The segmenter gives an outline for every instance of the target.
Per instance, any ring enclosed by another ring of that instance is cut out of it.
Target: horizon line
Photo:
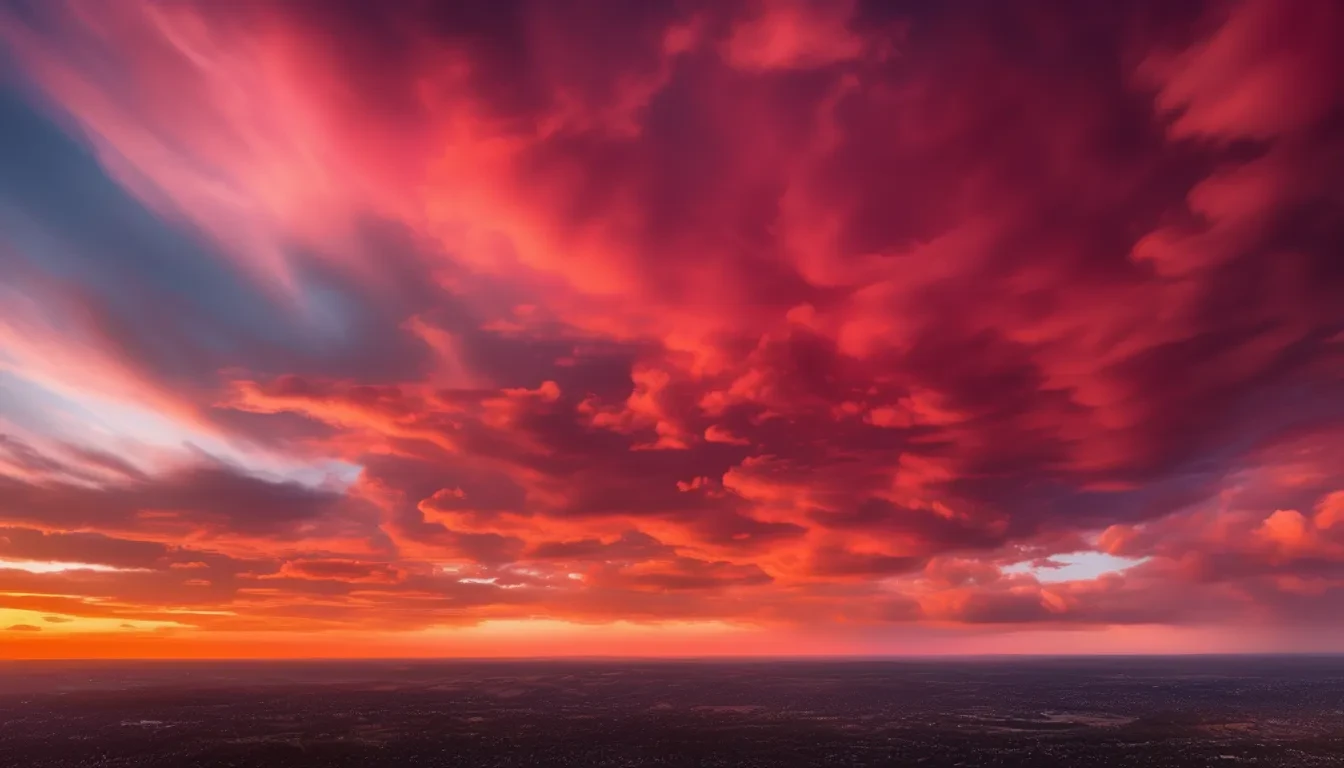
[[[1147,653],[1141,652],[1085,653],[911,654],[827,654],[805,655],[766,654],[669,656],[574,655],[552,656],[441,656],[379,657],[341,656],[273,657],[71,657],[67,658],[35,657],[0,658],[0,665],[19,663],[110,663],[143,662],[152,664],[182,662],[193,663],[245,662],[268,663],[298,662],[303,663],[327,662],[338,663],[426,663],[462,662],[475,663],[559,662],[587,661],[592,662],[793,662],[824,661],[846,662],[907,661],[933,662],[946,661],[1047,660],[1204,658],[1274,658],[1279,659],[1344,658],[1344,650],[1302,652],[1280,651],[1250,652],[1181,652]]]

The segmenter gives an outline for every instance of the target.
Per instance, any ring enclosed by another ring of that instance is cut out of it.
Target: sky
[[[1076,1],[738,0],[467,2],[0,0],[0,657],[255,657],[1313,652],[1344,650],[1344,59],[1344,6],[1334,0]]]

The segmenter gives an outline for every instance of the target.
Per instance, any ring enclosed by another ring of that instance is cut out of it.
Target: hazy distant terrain
[[[1048,766],[1344,766],[1344,658],[1121,658],[1049,660],[701,662],[564,661],[538,662],[11,663],[0,666],[0,764],[7,766],[399,766],[787,766],[791,765]]]

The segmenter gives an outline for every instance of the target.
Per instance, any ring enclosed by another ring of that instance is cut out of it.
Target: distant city
[[[1116,658],[816,661],[728,661],[158,662],[57,662],[0,664],[0,765],[30,768],[87,768],[345,766],[365,768],[455,766],[1097,766],[1302,768],[1344,766],[1344,657],[1120,657]]]

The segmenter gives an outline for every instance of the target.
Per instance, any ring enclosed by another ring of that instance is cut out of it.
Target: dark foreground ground
[[[718,662],[158,663],[0,663],[0,765],[147,768],[151,766],[424,766],[1137,766],[1183,768],[1202,766],[1344,766],[1344,658],[1147,658],[1008,661]]]

